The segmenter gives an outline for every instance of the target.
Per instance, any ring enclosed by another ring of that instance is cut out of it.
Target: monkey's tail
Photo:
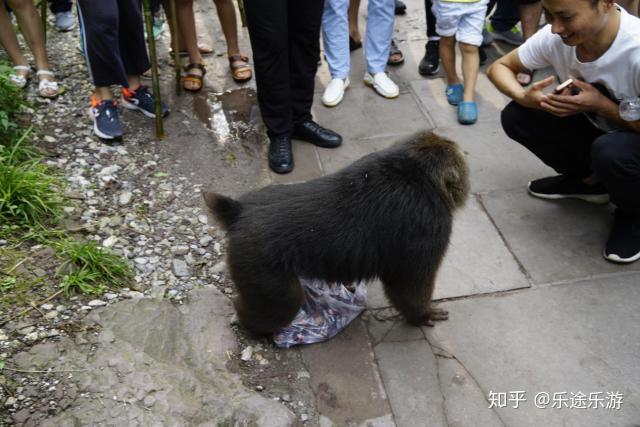
[[[212,192],[203,192],[203,196],[206,204],[213,214],[217,221],[221,224],[224,229],[228,230],[232,224],[236,221],[241,212],[242,208],[241,203],[231,198]]]

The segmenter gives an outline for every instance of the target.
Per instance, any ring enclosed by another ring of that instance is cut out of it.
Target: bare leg
[[[526,40],[536,33],[538,29],[541,16],[542,12],[542,5],[540,1],[535,3],[530,4],[526,4],[520,5],[520,15],[523,33],[524,40]]]
[[[94,94],[99,100],[109,100],[113,99],[113,95],[109,87],[95,87]]]
[[[13,65],[28,65],[28,63],[21,51],[19,45],[13,26],[10,21],[8,13],[4,5],[0,5],[0,43],[7,53]],[[16,70],[14,74],[25,76],[27,75],[28,71],[24,70]]]
[[[459,46],[462,56],[462,68],[464,84],[464,91],[463,100],[466,102],[473,101],[475,94],[475,88],[477,80],[479,68],[479,56],[478,47],[476,46],[460,42]]]
[[[214,0],[220,22],[225,38],[227,45],[227,51],[229,56],[240,53],[239,44],[238,42],[237,23],[235,8],[232,0]]]
[[[447,85],[451,85],[460,83],[455,67],[455,42],[456,42],[454,37],[441,37],[439,45],[440,55],[441,62],[443,66],[447,79]]]
[[[189,58],[189,63],[203,64],[203,60],[197,42],[197,36],[193,6],[193,0],[176,0],[176,19],[179,31],[179,50],[186,48]],[[199,83],[191,79],[185,79],[182,84],[186,90],[198,90],[203,86]],[[175,30],[171,24],[170,13],[170,8],[167,0],[163,2],[164,11],[168,18],[170,31],[173,36]],[[202,76],[203,72],[198,68],[191,68],[187,70],[189,74]]]
[[[360,0],[351,0],[349,6],[348,14],[349,22],[349,32],[350,36],[354,41],[358,42],[362,42],[361,36],[359,31],[358,18],[359,8],[360,4]]]
[[[49,65],[45,45],[43,29],[42,30],[41,21],[36,9],[31,0],[8,0],[8,4],[14,12],[16,16],[27,44],[32,52],[36,62],[36,66],[38,70],[49,70]],[[52,80],[52,76],[43,75],[41,78],[44,80]]]

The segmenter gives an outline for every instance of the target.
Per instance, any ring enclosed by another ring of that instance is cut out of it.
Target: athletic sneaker
[[[488,31],[492,36],[494,40],[500,40],[512,45],[517,46],[521,45],[524,41],[523,35],[519,28],[515,26],[508,30],[504,31],[496,31],[490,23],[487,27]]]
[[[609,196],[605,187],[601,184],[596,184],[592,185],[586,184],[580,179],[564,175],[557,175],[559,176],[547,177],[529,182],[528,187],[528,192],[533,196],[545,199],[554,199],[574,198],[597,204],[605,204],[609,202]]]
[[[619,209],[615,210],[614,222],[611,233],[604,249],[603,257],[610,261],[621,263],[630,263],[640,259],[640,216],[623,212]]]
[[[148,87],[141,84],[134,92],[124,87],[122,89],[122,105],[126,108],[140,111],[148,117],[155,118],[155,108],[153,95]],[[169,113],[169,110],[165,104],[161,102],[161,107],[162,117],[166,117]]]
[[[93,129],[95,134],[102,139],[111,140],[121,140],[123,134],[123,130],[120,122],[116,103],[112,100],[101,100],[94,96],[93,95],[91,102],[90,115],[93,121]]]

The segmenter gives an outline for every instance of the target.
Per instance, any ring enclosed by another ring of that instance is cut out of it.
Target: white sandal
[[[17,65],[13,67],[14,73],[9,76],[11,81],[17,86],[22,89],[27,85],[29,76],[31,71],[30,67],[26,65]],[[26,71],[27,73],[23,75],[19,75],[15,73],[15,71]]]
[[[38,96],[45,98],[54,98],[59,95],[59,91],[58,82],[51,80],[46,80],[40,79],[38,86]],[[36,76],[49,76],[53,77],[54,73],[48,70],[39,70],[36,72]]]

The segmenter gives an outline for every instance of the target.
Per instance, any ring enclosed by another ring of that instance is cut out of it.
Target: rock
[[[208,223],[208,218],[206,214],[202,214],[198,216],[198,219],[201,224],[207,225]]]
[[[120,194],[119,199],[119,203],[121,206],[125,206],[130,204],[133,198],[133,194],[132,193],[127,191]]]
[[[245,361],[249,361],[252,357],[253,353],[253,347],[251,346],[246,346],[241,353],[241,360]]]
[[[306,414],[301,414],[300,418],[302,422],[305,422],[309,420],[309,416]]]
[[[219,242],[215,242],[213,247],[214,251],[219,255],[221,254],[221,246]]]
[[[48,331],[48,337],[52,337],[59,336],[60,334],[60,332],[56,329],[52,329]]]
[[[118,238],[115,236],[110,236],[102,242],[102,246],[106,248],[108,248],[112,247],[118,242]]]
[[[256,391],[263,391],[264,389],[264,387],[260,385],[259,385],[255,387]]]
[[[5,246],[7,244],[7,240],[0,239],[0,247]]]
[[[289,394],[285,394],[281,397],[282,401],[286,402],[290,402],[291,400],[291,396]]]
[[[200,246],[205,247],[207,247],[213,240],[214,239],[210,236],[205,236],[201,238],[200,238],[199,242]]]
[[[178,259],[174,258],[172,261],[172,270],[173,274],[177,277],[189,277],[190,275],[189,269],[186,262],[183,260]]]
[[[5,407],[9,407],[13,406],[17,403],[17,399],[14,397],[10,397],[4,402]]]
[[[144,265],[148,263],[148,259],[143,257],[138,257],[134,259],[134,262],[139,265]]]
[[[58,312],[54,310],[53,310],[51,311],[50,311],[45,314],[45,318],[50,319],[54,319],[58,316]]]
[[[34,341],[38,340],[39,336],[38,332],[31,332],[25,336],[25,339],[29,341]]]
[[[191,254],[187,254],[184,258],[184,261],[188,264],[186,265],[191,265],[195,264],[195,260],[193,256]]]
[[[226,269],[226,263],[225,261],[221,261],[216,264],[210,269],[211,273],[216,274],[218,274],[224,272]]]
[[[88,305],[91,307],[98,307],[107,305],[107,302],[100,300],[96,299],[89,302]]]
[[[109,293],[105,293],[104,296],[108,301],[111,301],[117,298],[117,294]]]
[[[0,341],[4,341],[8,340],[8,336],[5,333],[1,332],[0,333]]]
[[[185,245],[180,245],[173,248],[172,253],[177,256],[179,256],[186,255],[189,251],[189,247]]]
[[[147,408],[151,407],[155,404],[156,400],[156,398],[150,395],[149,395],[144,398],[143,403],[144,407],[148,407]]]
[[[46,303],[47,304],[43,304],[39,307],[42,308],[44,310],[51,310],[55,307],[52,304]]]

